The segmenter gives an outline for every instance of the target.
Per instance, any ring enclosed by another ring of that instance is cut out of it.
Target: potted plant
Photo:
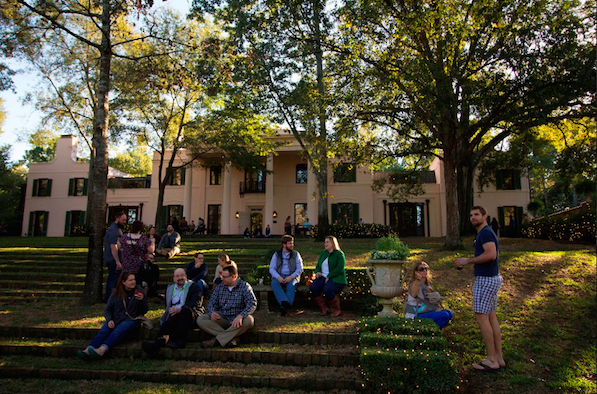
[[[371,293],[380,298],[383,309],[379,312],[377,316],[382,317],[391,316],[395,314],[392,308],[394,298],[402,294],[404,290],[403,285],[405,279],[406,269],[405,265],[410,254],[408,246],[401,241],[397,236],[390,235],[379,239],[376,243],[375,248],[371,252],[371,257],[367,262],[367,272],[372,284]]]

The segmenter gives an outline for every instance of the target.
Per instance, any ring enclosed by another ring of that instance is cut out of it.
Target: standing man
[[[296,289],[300,280],[300,276],[303,270],[303,264],[301,256],[298,252],[294,250],[294,238],[288,234],[281,237],[282,248],[273,254],[270,264],[269,271],[272,278],[271,285],[275,296],[280,306],[280,310],[281,316],[285,316],[290,309],[294,301]]]
[[[174,231],[174,227],[172,224],[168,224],[167,229],[167,233],[162,236],[155,252],[168,258],[172,257],[180,252],[180,247],[181,237],[178,232]]]
[[[473,368],[480,371],[491,372],[499,371],[505,364],[502,353],[501,334],[500,326],[496,316],[498,292],[501,287],[503,280],[499,272],[499,248],[497,236],[487,223],[487,213],[484,207],[476,206],[470,210],[470,222],[476,228],[477,234],[474,244],[475,258],[456,258],[455,263],[457,268],[470,264],[474,264],[475,280],[473,290],[473,302],[476,322],[479,326],[487,351],[486,357],[477,364],[473,364]]]
[[[160,320],[160,327],[155,342],[145,341],[142,344],[143,350],[150,355],[156,355],[161,347],[167,346],[176,349],[183,349],[186,345],[187,332],[193,327],[193,323],[196,317],[195,307],[200,297],[200,289],[197,283],[187,280],[185,269],[179,268],[174,271],[173,279],[174,283],[168,286],[166,293],[166,308]],[[171,335],[174,340],[170,341]]]
[[[127,219],[127,215],[122,211],[118,211],[115,215],[115,220],[108,229],[105,235],[105,245],[103,257],[105,263],[108,270],[108,274],[105,291],[104,303],[107,303],[115,286],[122,269],[120,258],[121,252],[119,245],[119,240],[122,235],[122,229],[126,223]]]
[[[197,323],[200,329],[215,336],[213,339],[201,342],[201,348],[212,348],[217,342],[223,347],[238,347],[238,337],[255,325],[252,313],[256,310],[257,300],[251,286],[246,282],[238,278],[238,272],[235,265],[229,265],[222,268],[220,275],[222,281],[213,291],[210,297],[206,314],[200,315],[197,319]]]

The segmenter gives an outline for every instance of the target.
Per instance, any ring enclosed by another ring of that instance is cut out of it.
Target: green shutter
[[[332,216],[332,225],[337,219],[338,214],[337,209],[337,204],[331,204]]]
[[[46,196],[51,196],[52,183],[52,179],[48,179],[47,184],[47,191]]]
[[[50,212],[46,211],[44,212],[43,213],[44,217],[44,221],[43,225],[42,234],[40,235],[45,236],[46,236],[47,232],[48,224],[49,213]]]
[[[68,195],[69,196],[73,196],[74,192],[75,179],[74,178],[70,178],[69,180]]]
[[[351,166],[351,171],[350,176],[351,182],[356,183],[357,173],[356,169],[356,165],[354,164],[353,164]]]
[[[186,167],[185,169],[184,167],[180,169],[180,183],[181,185],[185,185],[186,173]],[[181,216],[182,218],[182,215]]]
[[[38,186],[38,181],[36,178],[33,182],[32,192],[32,196],[34,197],[37,196]]]
[[[66,211],[65,228],[64,232],[64,236],[66,237],[70,235],[70,231],[71,215],[71,211]]]
[[[521,190],[521,171],[517,170],[515,170],[513,171],[514,181],[514,189],[517,190]]]
[[[505,226],[504,209],[503,207],[498,207],[498,219],[500,227],[501,227],[500,232],[501,233],[503,234],[505,230]]]
[[[502,190],[503,184],[502,170],[498,170],[496,173],[496,189],[498,190]],[[501,222],[500,223],[501,225]]]
[[[28,228],[28,236],[33,236],[34,223],[35,219],[35,212],[33,211],[31,212],[30,212]]]
[[[161,227],[162,228],[158,230],[163,234],[165,230],[167,224],[168,218],[168,207],[163,205],[162,210]]]
[[[88,179],[86,178],[84,179],[83,194],[85,196],[87,196],[88,192]]]
[[[183,211],[184,206],[182,205],[180,205],[179,208],[179,220],[182,220],[182,218],[184,215],[184,209]]]
[[[79,225],[84,226],[86,225],[86,211],[81,211],[79,219]]]
[[[520,236],[520,231],[522,227],[523,211],[523,207],[516,207],[516,219],[515,217],[516,223],[516,232],[515,236],[518,237]]]
[[[352,204],[352,210],[353,214],[352,223],[354,224],[358,224],[359,222],[360,215],[359,214],[359,204]]]

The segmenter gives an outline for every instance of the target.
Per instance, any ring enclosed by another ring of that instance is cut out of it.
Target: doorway
[[[399,236],[401,237],[406,236],[425,236],[424,227],[424,203],[389,203],[390,219],[390,225],[397,227]]]

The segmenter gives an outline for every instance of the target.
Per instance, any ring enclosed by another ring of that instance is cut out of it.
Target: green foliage
[[[530,221],[527,225],[522,228],[522,234],[530,238],[534,238],[554,240],[560,240],[573,242],[580,241],[594,243],[596,236],[596,225],[597,217],[595,211],[595,204],[593,203],[590,210],[582,213],[568,216],[550,216]]]
[[[11,235],[19,235],[21,230],[22,216],[22,208],[20,208],[21,188],[25,186],[26,182],[25,174],[20,167],[9,164],[9,146],[0,146],[0,205],[3,209],[0,209],[0,225],[2,235],[10,234]]]
[[[453,355],[447,350],[447,341],[442,336],[438,326],[431,319],[408,319],[389,317],[385,318],[362,318],[359,325],[361,353],[361,365],[368,390],[379,393],[414,393],[418,394],[435,393],[446,393],[454,391],[458,383],[458,377]]]
[[[397,234],[396,228],[391,226],[378,224],[356,224],[352,223],[350,224],[338,224],[330,225],[329,228],[328,235],[334,236],[339,239],[350,238],[375,238],[393,234]],[[318,235],[318,226],[314,224],[311,228],[311,237],[317,239]]]
[[[533,213],[533,215],[537,215],[537,212],[543,209],[544,205],[542,201],[537,199],[532,199],[527,205],[527,209],[528,211]]]
[[[54,159],[56,146],[59,136],[52,131],[47,129],[39,129],[38,131],[32,134],[29,138],[29,143],[34,147],[31,149],[26,151],[25,154],[24,159],[26,163],[39,162],[48,162]]]
[[[381,238],[376,242],[375,249],[371,251],[371,258],[375,260],[405,260],[409,257],[410,253],[408,246],[401,241],[398,236],[390,235]]]
[[[142,177],[152,173],[152,160],[151,156],[147,151],[145,147],[137,146],[123,153],[119,153],[113,158],[109,158],[109,166],[118,170],[137,177]]]

